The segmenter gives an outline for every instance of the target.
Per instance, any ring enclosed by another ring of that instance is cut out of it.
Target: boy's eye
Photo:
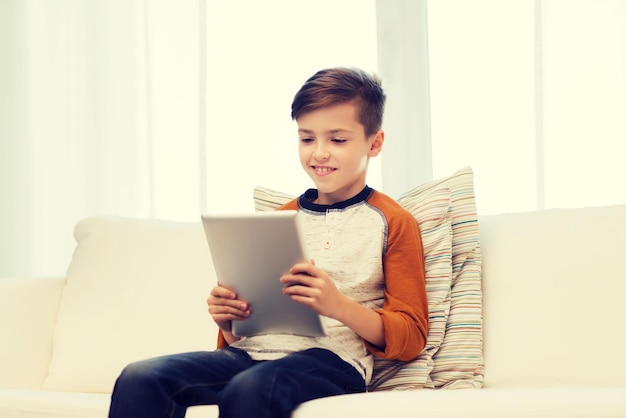
[[[334,138],[333,137],[332,142],[342,144],[340,143],[344,143],[348,140],[336,138]]]
[[[311,138],[306,137],[304,138],[300,138],[300,141],[304,143],[309,143],[313,141],[313,139]]]

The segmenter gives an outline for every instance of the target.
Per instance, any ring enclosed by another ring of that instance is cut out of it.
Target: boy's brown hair
[[[295,120],[305,113],[326,107],[351,102],[355,102],[357,109],[359,122],[364,126],[366,137],[370,136],[381,129],[386,96],[381,86],[381,80],[375,75],[371,75],[359,69],[338,67],[320,70],[308,79],[296,94],[292,103],[291,118]]]

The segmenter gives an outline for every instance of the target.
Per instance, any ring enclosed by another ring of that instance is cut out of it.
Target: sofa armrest
[[[62,293],[65,282],[65,278],[29,278],[19,279],[8,278],[0,280],[0,388],[35,389],[41,387],[47,374],[52,350],[52,339]]]

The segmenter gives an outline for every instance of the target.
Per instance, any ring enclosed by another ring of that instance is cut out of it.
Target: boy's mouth
[[[324,175],[329,174],[337,169],[331,167],[315,166],[311,166],[311,167],[316,174],[319,175]]]

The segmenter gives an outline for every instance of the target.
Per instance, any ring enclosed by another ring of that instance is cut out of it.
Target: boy
[[[299,90],[292,103],[292,117],[298,124],[300,162],[316,187],[278,209],[298,209],[311,261],[296,264],[280,278],[285,295],[323,315],[329,335],[316,338],[287,335],[264,335],[238,339],[231,333],[231,320],[244,320],[255,313],[233,291],[217,285],[207,299],[209,313],[220,329],[217,351],[177,354],[130,364],[119,377],[112,396],[109,418],[183,417],[187,406],[218,403],[221,417],[288,417],[300,403],[322,397],[365,391],[372,374],[374,356],[408,361],[416,357],[425,345],[428,323],[423,252],[419,230],[415,219],[390,198],[366,186],[368,160],[381,152],[385,136],[381,128],[385,96],[378,79],[358,69],[334,68],[316,72]]]

